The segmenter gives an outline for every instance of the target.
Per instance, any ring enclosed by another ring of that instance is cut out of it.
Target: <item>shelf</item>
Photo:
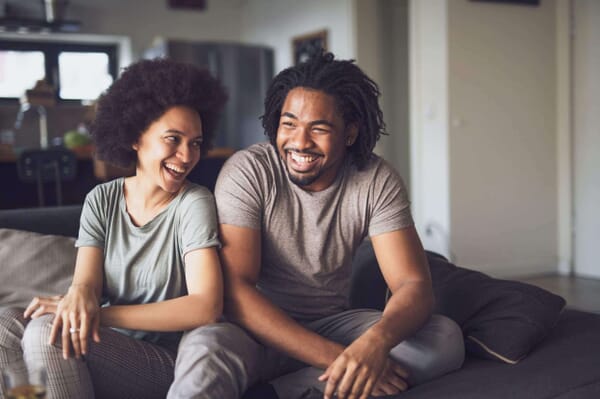
[[[64,20],[50,23],[43,20],[27,18],[17,18],[13,17],[9,18],[4,17],[0,17],[0,31],[9,32],[79,32],[81,25],[80,21]]]

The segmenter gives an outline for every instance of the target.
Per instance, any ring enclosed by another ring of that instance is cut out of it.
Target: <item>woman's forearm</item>
[[[103,326],[123,328],[135,330],[168,332],[189,330],[207,324],[216,322],[222,311],[222,300],[210,300],[209,296],[195,294],[197,295],[189,295],[154,303],[135,305],[122,305],[105,307],[101,309],[101,317],[100,321]]]

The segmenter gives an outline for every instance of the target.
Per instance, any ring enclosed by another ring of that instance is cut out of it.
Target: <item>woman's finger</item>
[[[94,318],[92,322],[92,330],[93,338],[96,343],[100,343],[100,332],[99,334],[100,326],[100,314],[97,314]]]
[[[88,346],[88,338],[90,334],[90,323],[87,314],[82,314],[81,318],[79,336],[80,345],[82,354],[85,355],[87,354]]]
[[[62,341],[63,353],[63,357],[65,360],[69,358],[69,352],[71,339],[70,338],[70,334],[69,330],[70,326],[68,318],[65,314],[62,320],[62,335],[61,333]]]
[[[57,340],[58,339],[59,331],[62,331],[61,326],[62,328],[62,318],[58,315],[56,315],[54,319],[52,324],[50,336],[48,341],[49,345],[53,345]]]
[[[39,297],[34,297],[30,302],[24,312],[23,316],[26,318],[30,317],[31,314],[38,308],[40,299]]]
[[[70,329],[69,327],[70,338],[75,358],[79,359],[81,354],[80,335],[81,330],[80,327],[80,322],[75,312],[69,312],[69,321]]]

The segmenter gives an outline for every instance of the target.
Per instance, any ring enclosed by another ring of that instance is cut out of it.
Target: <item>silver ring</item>
[[[79,328],[71,327],[70,326],[69,331],[72,334],[77,333],[81,330]]]

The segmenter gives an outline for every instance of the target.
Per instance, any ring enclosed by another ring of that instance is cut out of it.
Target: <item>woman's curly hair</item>
[[[128,167],[136,162],[137,156],[132,146],[149,126],[173,106],[186,106],[198,112],[203,127],[203,152],[209,149],[212,143],[221,112],[227,99],[227,95],[221,83],[207,71],[190,64],[163,58],[150,60],[142,60],[127,67],[119,78],[100,97],[97,103],[95,118],[91,125],[91,134],[96,146],[96,156],[100,159],[122,167]]]
[[[281,110],[289,91],[297,87],[303,87],[318,90],[334,97],[346,125],[354,123],[358,126],[358,137],[349,150],[357,167],[362,168],[371,157],[376,143],[382,134],[386,134],[383,115],[378,102],[380,91],[376,83],[372,80],[351,60],[334,60],[334,54],[321,52],[305,62],[281,71],[271,83],[264,102],[265,112],[261,118],[263,127],[272,144],[275,145]]]

